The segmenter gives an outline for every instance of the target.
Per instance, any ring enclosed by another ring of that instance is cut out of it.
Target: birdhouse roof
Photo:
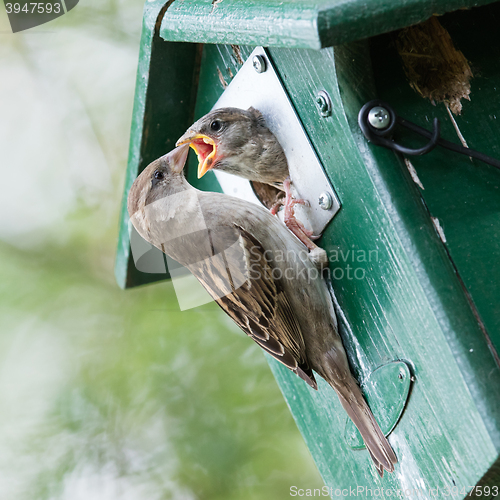
[[[435,15],[492,3],[493,0],[327,0],[319,1],[303,0],[174,0],[168,7],[161,23],[160,36],[169,41],[247,45],[256,46],[318,49],[370,37],[421,22]]]

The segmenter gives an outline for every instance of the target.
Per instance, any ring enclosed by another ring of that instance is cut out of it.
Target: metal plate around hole
[[[340,202],[324,171],[322,166],[269,57],[265,49],[258,46],[248,58],[212,109],[231,107],[246,109],[252,105],[262,113],[270,130],[274,133],[284,150],[289,166],[294,197],[309,200],[310,207],[296,206],[296,216],[317,235],[321,234],[329,222],[340,209]],[[220,171],[215,171],[219,183],[225,193],[256,203],[261,204],[253,191],[249,181]],[[332,205],[327,211],[319,207],[320,194],[327,192],[332,196]],[[253,65],[253,57],[259,55],[265,59],[266,70],[258,74]]]

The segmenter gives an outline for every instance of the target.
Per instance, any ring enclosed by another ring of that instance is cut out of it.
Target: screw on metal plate
[[[380,130],[388,127],[390,123],[390,116],[388,110],[383,107],[379,106],[374,106],[376,107],[371,108],[368,115],[368,120],[370,124],[375,128]]]
[[[255,55],[252,60],[252,63],[254,68],[257,73],[264,73],[266,70],[266,61],[263,56],[259,55]]]
[[[320,207],[324,210],[328,210],[332,207],[333,201],[331,194],[325,191],[320,194],[318,202]]]
[[[296,113],[294,106],[281,81],[272,59],[263,47],[257,47],[250,55],[212,109],[228,107],[247,109],[251,106],[261,112],[270,131],[274,134],[281,145],[286,156],[292,181],[292,191],[296,199],[308,200],[311,205],[298,207],[297,214],[299,220],[316,235],[320,235],[340,209],[340,202],[303,125]],[[215,175],[222,191],[260,205],[260,201],[249,181],[222,171],[214,171]],[[328,192],[333,200],[331,208],[325,210],[319,206],[319,195],[324,192]],[[314,101],[318,88],[309,97],[310,103],[316,111],[319,120],[319,112]],[[267,68],[264,73],[257,73],[256,66],[260,67],[263,60]]]
[[[324,89],[318,92],[316,98],[316,102],[321,114],[321,116],[326,117],[330,116],[332,112],[332,105],[331,100],[329,95]]]

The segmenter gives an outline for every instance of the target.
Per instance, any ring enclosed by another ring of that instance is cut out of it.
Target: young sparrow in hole
[[[309,258],[302,245],[277,217],[272,216],[265,208],[224,194],[198,191],[184,179],[183,170],[189,148],[185,145],[177,148],[149,165],[135,181],[128,195],[128,210],[132,223],[142,237],[191,271],[221,308],[235,321],[237,325],[263,349],[295,373],[316,390],[317,386],[313,371],[325,379],[336,392],[342,405],[360,432],[380,476],[385,470],[392,472],[397,459],[388,441],[382,432],[363,396],[357,382],[351,373],[345,351],[337,329],[337,322],[327,284]]]
[[[264,118],[260,112],[252,107],[247,110],[228,107],[214,110],[195,122],[177,142],[177,146],[188,144],[193,148],[198,157],[198,178],[202,177],[208,170],[215,169],[234,174],[249,180],[271,185],[285,192],[285,202],[284,221],[287,226],[308,248],[312,252],[318,253],[319,249],[312,240],[312,231],[307,230],[295,217],[293,207],[297,204],[308,204],[303,200],[293,199],[290,186],[291,182],[287,160],[283,150],[277,139],[267,127]],[[275,215],[282,202],[277,202],[271,210]]]

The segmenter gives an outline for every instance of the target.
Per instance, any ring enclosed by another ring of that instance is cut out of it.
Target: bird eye
[[[215,131],[219,131],[222,127],[222,125],[221,121],[217,120],[214,120],[210,125],[211,130]]]
[[[155,170],[154,175],[153,173],[154,178],[158,180],[162,180],[164,177],[164,173],[160,170]]]

